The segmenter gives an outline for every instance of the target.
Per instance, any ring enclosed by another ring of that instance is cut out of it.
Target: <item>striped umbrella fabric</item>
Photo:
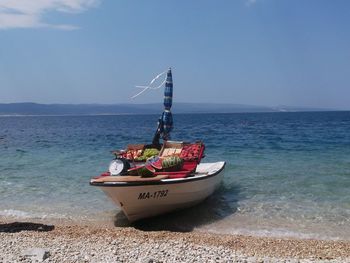
[[[162,127],[161,126],[162,133],[162,137],[165,141],[166,140],[170,139],[170,132],[172,131],[173,127],[173,119],[172,114],[170,110],[172,105],[173,91],[173,85],[171,68],[168,69],[167,76],[165,85],[164,96],[164,111],[161,117]]]

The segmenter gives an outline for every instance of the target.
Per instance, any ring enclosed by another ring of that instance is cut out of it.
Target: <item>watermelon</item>
[[[128,170],[127,176],[128,175],[134,176],[149,177],[153,177],[155,176],[152,171],[151,171],[144,166],[138,166],[140,167],[133,168]]]
[[[154,177],[155,175],[149,170],[145,167],[140,168],[142,169],[138,169],[138,175],[142,177]]]
[[[159,154],[159,150],[158,150],[154,148],[148,148],[150,149],[145,149],[145,150],[142,155],[134,159],[137,161],[145,161],[150,158],[154,156],[157,156]]]
[[[183,165],[183,159],[177,156],[173,156],[165,158],[162,161],[162,168],[166,171],[176,171],[181,169]]]

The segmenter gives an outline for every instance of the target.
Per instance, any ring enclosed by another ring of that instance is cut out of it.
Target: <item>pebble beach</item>
[[[166,231],[142,231],[131,226],[125,227],[106,226],[77,224],[76,222],[56,222],[52,224],[42,222],[18,222],[2,219],[0,223],[0,262],[294,262],[350,262],[350,241],[335,241],[304,239],[290,239],[267,237],[260,237],[237,235],[220,235],[195,231],[185,233]]]

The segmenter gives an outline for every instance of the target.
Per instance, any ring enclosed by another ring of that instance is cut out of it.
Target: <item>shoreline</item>
[[[350,262],[350,241],[339,241],[308,239],[261,237],[242,235],[220,234],[196,231],[188,232],[156,231],[139,230],[132,226],[122,227],[116,227],[112,225],[87,224],[68,221],[32,220],[12,220],[0,218],[0,262],[17,262],[23,260],[23,250],[35,247],[46,249],[51,255],[44,262],[172,262],[176,261],[183,262],[203,261],[216,262]]]

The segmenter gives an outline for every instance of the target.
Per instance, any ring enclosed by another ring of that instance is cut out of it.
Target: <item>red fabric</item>
[[[188,176],[191,172],[189,171],[185,171],[181,170],[183,171],[169,172],[157,172],[153,174],[158,175],[168,175],[169,180],[170,179],[179,178],[183,178]]]
[[[110,172],[105,172],[100,175],[101,176],[110,176]]]
[[[183,178],[187,177],[187,176],[191,173],[187,172],[180,173],[182,172],[175,174],[171,175],[170,174],[168,178],[170,179]]]
[[[183,165],[182,170],[190,171],[191,172],[195,171],[195,170],[197,166],[197,162],[195,161],[185,161]]]
[[[185,161],[181,170],[173,172],[158,172],[154,173],[155,175],[164,174],[168,175],[169,177],[167,178],[171,179],[180,178],[184,178],[188,176],[193,172],[194,172],[197,166],[197,162],[195,161]]]

